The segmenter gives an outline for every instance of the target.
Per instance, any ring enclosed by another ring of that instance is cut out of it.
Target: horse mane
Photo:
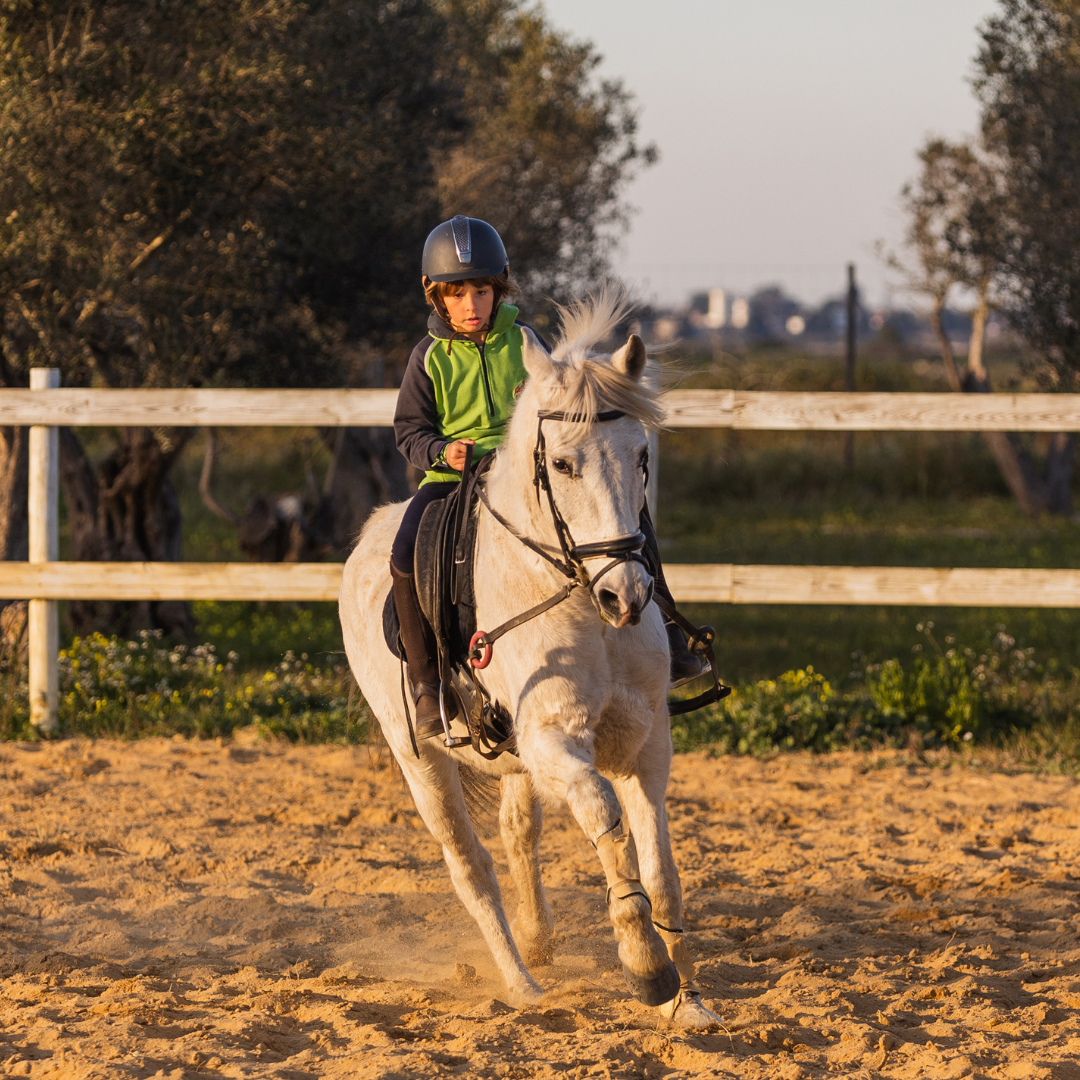
[[[599,354],[593,351],[597,344],[608,339],[630,311],[632,304],[622,288],[608,285],[592,296],[558,308],[562,327],[552,352],[554,378],[545,381],[543,392],[544,408],[582,416],[591,420],[603,411],[618,410],[654,429],[662,427],[664,411],[659,399],[659,391],[646,383],[626,376],[612,365],[610,354]]]

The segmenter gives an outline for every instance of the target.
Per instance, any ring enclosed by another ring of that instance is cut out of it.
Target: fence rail
[[[0,389],[0,424],[30,426],[30,562],[0,562],[0,597],[30,600],[30,697],[32,721],[46,731],[56,726],[58,629],[57,599],[139,599],[334,600],[340,588],[340,564],[171,563],[84,563],[56,561],[58,527],[57,426],[391,426],[397,397],[395,390],[88,389],[60,388],[57,369],[34,369],[29,390]],[[669,429],[714,427],[750,430],[874,431],[1080,431],[1080,395],[1014,394],[829,393],[678,390],[664,394]],[[801,566],[709,564],[665,567],[675,597],[682,602],[1080,607],[1080,570]]]
[[[1044,394],[871,393],[704,390],[673,390],[664,395],[668,428],[714,427],[753,430],[1029,431],[1034,432],[1080,431],[1080,395]],[[0,389],[0,423],[9,425],[130,426],[391,426],[398,392],[392,389],[344,390],[188,389],[125,390],[60,388],[46,390]]]
[[[891,605],[1022,607],[1080,607],[1080,570],[1056,569],[867,567],[722,564],[671,564],[664,571],[676,600],[689,603]],[[42,563],[0,562],[0,594],[8,598],[115,600],[243,600],[336,601],[341,583],[342,564],[322,563],[270,563],[56,562]]]

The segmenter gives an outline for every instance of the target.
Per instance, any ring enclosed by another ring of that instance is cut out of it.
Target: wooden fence
[[[30,683],[32,720],[45,731],[55,726],[57,701],[58,599],[186,599],[333,600],[338,597],[340,564],[170,563],[79,563],[58,561],[58,426],[387,426],[392,424],[396,390],[121,390],[60,388],[56,369],[34,369],[29,390],[0,389],[0,424],[30,426],[30,561],[0,563],[0,597],[30,600]],[[803,566],[708,564],[666,566],[667,579],[677,599],[684,602],[1055,607],[1080,607],[1080,570]],[[754,392],[691,390],[665,394],[669,428],[724,427],[746,430],[893,431],[1080,431],[1080,395]]]

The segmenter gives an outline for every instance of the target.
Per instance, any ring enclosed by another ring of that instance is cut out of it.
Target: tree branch
[[[216,428],[207,428],[207,443],[199,483],[199,492],[203,502],[210,511],[236,528],[239,524],[239,518],[216,500],[212,490],[212,474],[215,461],[217,445]]]

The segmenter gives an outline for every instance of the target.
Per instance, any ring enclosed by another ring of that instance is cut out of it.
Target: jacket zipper
[[[485,351],[485,343],[480,343],[476,346],[478,350],[486,400],[488,415],[489,419],[495,420],[495,411],[486,362]]]

